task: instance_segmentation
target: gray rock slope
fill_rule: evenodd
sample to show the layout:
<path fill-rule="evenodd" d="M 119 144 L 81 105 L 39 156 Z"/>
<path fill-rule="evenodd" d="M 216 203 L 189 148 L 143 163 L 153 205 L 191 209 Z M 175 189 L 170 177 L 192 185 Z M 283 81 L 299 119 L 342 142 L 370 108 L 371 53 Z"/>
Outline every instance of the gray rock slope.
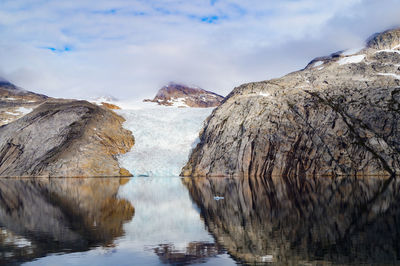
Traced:
<path fill-rule="evenodd" d="M 200 142 L 192 152 L 188 162 L 181 172 L 185 176 L 216 176 L 237 175 L 254 176 L 277 175 L 293 176 L 302 175 L 376 175 L 380 174 L 391 175 L 400 174 L 400 29 L 394 29 L 375 35 L 368 40 L 366 47 L 359 51 L 345 51 L 314 59 L 305 69 L 291 73 L 281 78 L 260 82 L 245 84 L 234 89 L 219 107 L 214 110 L 200 133 Z"/>
<path fill-rule="evenodd" d="M 111 176 L 130 175 L 128 171 L 120 168 L 115 155 L 127 152 L 135 144 L 131 132 L 122 128 L 123 118 L 111 111 L 89 103 L 85 101 L 65 100 L 58 100 L 52 99 L 41 104 L 30 113 L 17 120 L 0 127 L 0 177 L 41 176 L 61 177 L 76 176 Z"/>

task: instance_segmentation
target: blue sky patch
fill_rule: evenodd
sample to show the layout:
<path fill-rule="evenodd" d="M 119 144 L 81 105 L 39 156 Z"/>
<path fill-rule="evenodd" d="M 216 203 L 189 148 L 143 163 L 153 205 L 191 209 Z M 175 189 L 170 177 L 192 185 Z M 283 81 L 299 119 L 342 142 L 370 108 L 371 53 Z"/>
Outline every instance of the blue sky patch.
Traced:
<path fill-rule="evenodd" d="M 219 16 L 215 15 L 211 15 L 213 16 L 209 16 L 201 17 L 201 21 L 207 23 L 211 23 L 209 24 L 215 23 L 220 19 Z"/>
<path fill-rule="evenodd" d="M 45 49 L 46 49 L 51 51 L 55 53 L 62 53 L 71 52 L 73 50 L 72 46 L 66 45 L 65 46 L 61 48 L 49 47 L 51 46 L 44 47 L 40 47 L 38 48 Z"/>

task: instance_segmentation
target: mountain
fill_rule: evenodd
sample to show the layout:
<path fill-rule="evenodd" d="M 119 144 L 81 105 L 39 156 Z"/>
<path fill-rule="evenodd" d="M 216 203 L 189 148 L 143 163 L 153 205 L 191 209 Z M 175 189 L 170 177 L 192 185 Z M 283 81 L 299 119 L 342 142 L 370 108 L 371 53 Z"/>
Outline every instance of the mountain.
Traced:
<path fill-rule="evenodd" d="M 0 78 L 0 101 L 43 101 L 49 98 L 49 97 L 44 95 L 31 92 L 18 87 L 2 78 Z"/>
<path fill-rule="evenodd" d="M 344 175 L 394 175 L 400 172 L 400 28 L 376 34 L 368 40 L 365 48 L 335 53 L 329 56 L 317 58 L 310 62 L 305 69 L 291 73 L 281 78 L 241 85 L 233 90 L 219 107 L 213 111 L 200 134 L 200 142 L 193 151 L 181 174 L 185 176 L 212 176 L 243 175 L 249 177 L 262 177 L 274 175 L 289 176 Z"/>
<path fill-rule="evenodd" d="M 188 107 L 203 107 L 201 108 L 214 107 L 220 105 L 224 98 L 218 94 L 198 88 L 194 87 L 189 87 L 185 85 L 174 83 L 170 83 L 160 89 L 156 95 L 153 100 L 147 99 L 143 101 L 151 102 L 155 102 L 161 105 L 169 106 Z"/>
<path fill-rule="evenodd" d="M 122 124 L 125 120 L 120 116 L 105 107 L 101 107 L 86 101 L 82 101 L 52 98 L 21 89 L 8 82 L 3 82 L 0 86 L 0 176 L 5 177 L 36 176 L 66 177 L 71 176 L 126 176 L 131 174 L 126 170 L 119 167 L 116 155 L 128 152 L 135 142 L 131 131 L 123 129 Z"/>

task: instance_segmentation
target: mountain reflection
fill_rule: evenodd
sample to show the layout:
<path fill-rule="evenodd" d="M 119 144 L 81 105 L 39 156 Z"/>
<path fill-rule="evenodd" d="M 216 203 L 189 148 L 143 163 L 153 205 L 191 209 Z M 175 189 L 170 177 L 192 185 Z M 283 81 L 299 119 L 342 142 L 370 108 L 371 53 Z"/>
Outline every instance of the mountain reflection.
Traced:
<path fill-rule="evenodd" d="M 124 181 L 118 178 L 84 178 L 80 179 L 68 178 L 61 179 L 0 179 L 0 263 L 16 263 L 31 260 L 51 253 L 83 251 L 95 246 L 105 246 L 112 245 L 114 239 L 123 234 L 122 224 L 132 219 L 134 212 L 133 206 L 127 201 L 116 197 L 119 187 Z"/>
<path fill-rule="evenodd" d="M 184 251 L 177 250 L 172 244 L 160 244 L 158 247 L 154 248 L 154 252 L 159 256 L 160 260 L 163 264 L 184 265 L 195 263 L 206 263 L 208 258 L 217 256 L 219 254 L 223 254 L 224 250 L 218 245 L 214 243 L 200 242 L 190 242 Z"/>
<path fill-rule="evenodd" d="M 285 264 L 294 264 L 305 262 L 349 263 L 353 262 L 364 263 L 395 263 L 400 257 L 400 215 L 399 181 L 393 178 L 385 179 L 376 177 L 358 178 L 310 178 L 300 177 L 292 179 L 280 177 L 258 179 L 254 178 L 209 178 L 187 178 L 183 180 L 193 199 L 200 208 L 207 227 L 219 244 L 223 245 L 233 257 L 240 261 L 249 263 L 270 261 Z M 215 200 L 215 196 L 225 197 L 220 200 Z"/>

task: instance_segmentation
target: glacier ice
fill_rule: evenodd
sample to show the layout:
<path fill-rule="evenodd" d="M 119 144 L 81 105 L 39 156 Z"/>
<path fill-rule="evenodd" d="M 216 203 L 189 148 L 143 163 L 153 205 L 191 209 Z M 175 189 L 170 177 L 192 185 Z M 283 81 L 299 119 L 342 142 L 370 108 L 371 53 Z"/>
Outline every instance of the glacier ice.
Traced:
<path fill-rule="evenodd" d="M 118 157 L 120 165 L 128 170 L 135 176 L 177 176 L 188 159 L 189 154 L 191 150 L 198 143 L 198 135 L 204 121 L 214 108 L 183 108 L 160 106 L 148 102 L 147 106 L 143 104 L 130 109 L 126 108 L 116 111 L 126 119 L 124 127 L 132 131 L 135 138 L 135 144 L 130 152 Z"/>

